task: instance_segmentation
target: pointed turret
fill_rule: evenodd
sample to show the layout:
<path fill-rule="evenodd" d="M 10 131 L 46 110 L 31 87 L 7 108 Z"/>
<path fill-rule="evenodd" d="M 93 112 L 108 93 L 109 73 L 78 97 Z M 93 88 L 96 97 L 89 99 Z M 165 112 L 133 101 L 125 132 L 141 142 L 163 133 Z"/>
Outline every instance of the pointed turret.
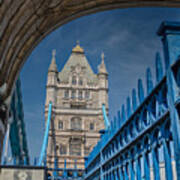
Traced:
<path fill-rule="evenodd" d="M 55 55 L 56 57 L 56 50 L 53 50 L 52 53 L 52 58 L 51 63 L 49 67 L 48 72 L 58 72 L 56 62 Z"/>
<path fill-rule="evenodd" d="M 55 58 L 56 52 L 56 50 L 53 50 L 52 53 L 52 58 L 51 63 L 48 70 L 47 85 L 47 90 L 46 105 L 48 105 L 50 101 L 53 103 L 54 106 L 56 103 L 56 87 L 58 83 L 58 72 Z"/>
<path fill-rule="evenodd" d="M 107 101 L 108 95 L 108 75 L 104 61 L 104 53 L 102 53 L 101 56 L 101 63 L 98 67 L 98 73 L 99 87 L 101 90 L 99 92 L 99 97 L 101 97 L 101 99 L 99 101 L 99 105 L 101 108 L 102 104 L 105 104 L 107 109 L 108 109 L 108 99 Z"/>
<path fill-rule="evenodd" d="M 101 63 L 98 68 L 98 73 L 101 74 L 108 74 L 106 68 L 104 61 L 104 53 L 102 53 L 101 56 Z"/>

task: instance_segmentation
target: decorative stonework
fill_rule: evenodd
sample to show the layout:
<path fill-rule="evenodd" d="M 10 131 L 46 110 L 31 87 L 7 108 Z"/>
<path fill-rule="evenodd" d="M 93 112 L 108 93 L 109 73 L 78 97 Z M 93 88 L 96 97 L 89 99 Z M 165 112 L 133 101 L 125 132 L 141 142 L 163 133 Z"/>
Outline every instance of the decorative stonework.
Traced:
<path fill-rule="evenodd" d="M 77 168 L 84 169 L 84 157 L 88 155 L 100 138 L 99 130 L 104 129 L 104 122 L 101 108 L 104 103 L 108 110 L 108 73 L 107 73 L 103 57 L 98 74 L 94 73 L 89 64 L 84 53 L 84 49 L 78 43 L 73 49 L 69 58 L 60 73 L 58 72 L 55 57 L 55 51 L 53 51 L 52 61 L 48 70 L 47 85 L 45 116 L 47 117 L 47 106 L 50 100 L 53 104 L 53 116 L 52 120 L 54 125 L 51 129 L 49 136 L 49 141 L 47 155 L 48 167 L 54 167 L 54 157 L 58 156 L 58 167 L 63 169 L 65 160 L 66 158 L 67 168 L 74 168 L 75 159 L 77 162 Z"/>

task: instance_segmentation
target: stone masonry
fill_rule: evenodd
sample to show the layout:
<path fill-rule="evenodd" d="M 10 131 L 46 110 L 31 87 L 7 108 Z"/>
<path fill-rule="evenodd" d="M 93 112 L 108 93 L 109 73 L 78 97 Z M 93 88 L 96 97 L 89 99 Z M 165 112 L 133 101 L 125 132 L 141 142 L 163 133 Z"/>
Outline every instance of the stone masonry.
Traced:
<path fill-rule="evenodd" d="M 72 53 L 60 73 L 58 72 L 55 57 L 55 51 L 53 51 L 52 60 L 48 70 L 46 94 L 46 102 L 45 115 L 47 119 L 49 101 L 51 101 L 53 105 L 53 113 L 51 123 L 51 129 L 49 135 L 47 158 L 48 167 L 54 167 L 54 156 L 58 157 L 58 168 L 64 168 L 64 160 L 66 159 L 67 168 L 74 168 L 76 159 L 78 169 L 84 169 L 84 157 L 87 156 L 96 144 L 100 137 L 99 131 L 104 128 L 104 123 L 102 111 L 102 104 L 105 104 L 108 111 L 108 74 L 104 62 L 104 57 L 103 53 L 101 63 L 98 68 L 98 72 L 96 75 L 91 68 L 87 60 L 83 48 L 78 44 L 72 49 Z"/>

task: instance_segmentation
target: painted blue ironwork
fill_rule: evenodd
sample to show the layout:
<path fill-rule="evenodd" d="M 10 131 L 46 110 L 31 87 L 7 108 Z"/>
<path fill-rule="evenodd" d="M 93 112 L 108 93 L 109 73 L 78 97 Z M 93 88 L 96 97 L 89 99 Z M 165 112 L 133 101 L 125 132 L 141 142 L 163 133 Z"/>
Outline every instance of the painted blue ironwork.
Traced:
<path fill-rule="evenodd" d="M 54 162 L 54 168 L 55 166 L 53 173 L 53 177 L 56 179 L 58 177 L 58 173 L 57 169 L 58 165 L 58 158 L 56 156 Z"/>
<path fill-rule="evenodd" d="M 156 81 L 157 83 L 160 82 L 161 78 L 162 80 L 163 74 L 163 69 L 160 55 L 159 53 L 156 53 L 156 63 L 155 61 L 156 65 Z"/>
<path fill-rule="evenodd" d="M 40 156 L 38 164 L 40 166 L 42 165 L 44 158 L 47 158 L 45 157 L 46 151 L 46 150 L 48 143 L 48 137 L 51 121 L 52 106 L 52 104 L 50 101 L 48 111 L 48 116 L 47 120 L 45 133 L 42 147 Z"/>
<path fill-rule="evenodd" d="M 131 110 L 132 112 L 131 107 L 130 97 L 127 97 L 127 117 L 128 119 L 131 115 Z"/>
<path fill-rule="evenodd" d="M 66 163 L 66 158 L 64 161 L 64 166 L 63 177 L 65 178 L 69 177 L 67 176 Z"/>
<path fill-rule="evenodd" d="M 75 159 L 74 167 L 73 176 L 75 178 L 79 177 L 78 176 L 77 169 L 77 160 Z"/>
<path fill-rule="evenodd" d="M 123 103 L 121 110 L 121 118 L 123 124 L 126 119 L 125 107 Z"/>
<path fill-rule="evenodd" d="M 10 108 L 11 115 L 10 118 L 11 118 L 9 135 L 10 141 L 12 158 L 15 159 L 17 165 L 23 165 L 26 158 L 26 163 L 29 164 L 29 158 L 27 142 L 26 134 L 25 129 L 24 115 L 22 99 L 21 84 L 20 80 L 19 78 L 16 82 L 12 98 Z"/>
<path fill-rule="evenodd" d="M 147 94 L 151 94 L 149 93 L 151 92 L 153 88 L 153 84 L 151 71 L 150 68 L 147 68 L 146 75 L 146 79 L 147 83 L 146 81 L 147 85 Z"/>
<path fill-rule="evenodd" d="M 137 103 L 136 90 L 134 88 L 132 91 L 132 106 L 134 112 L 137 108 Z"/>
<path fill-rule="evenodd" d="M 106 109 L 105 105 L 103 103 L 102 108 L 102 110 L 105 124 L 105 127 L 107 130 L 110 125 L 109 120 L 107 116 Z"/>
<path fill-rule="evenodd" d="M 180 23 L 168 23 L 170 22 L 162 24 L 158 33 L 163 37 L 165 60 L 166 73 L 163 76 L 163 68 L 159 54 L 156 54 L 156 84 L 154 88 L 150 69 L 147 69 L 146 74 L 147 97 L 144 96 L 144 91 L 142 81 L 140 78 L 138 81 L 138 92 L 139 104 L 137 107 L 135 88 L 132 92 L 132 110 L 131 107 L 130 98 L 127 99 L 127 110 L 122 104 L 121 117 L 118 113 L 118 120 L 117 122 L 115 117 L 108 130 L 101 138 L 97 145 L 89 155 L 85 163 L 85 180 L 103 179 L 107 180 L 124 179 L 139 180 L 144 179 L 148 180 L 152 179 L 152 173 L 155 180 L 158 180 L 164 178 L 169 180 L 175 178 L 180 179 L 180 126 L 179 122 L 180 110 L 180 59 L 178 59 L 178 55 L 180 55 Z M 160 168 L 162 168 L 159 163 L 164 164 L 165 177 L 161 177 Z M 172 161 L 176 161 L 176 174 L 173 174 Z M 114 132 L 114 127 L 119 121 L 121 125 Z M 164 161 L 160 163 L 160 157 Z"/>

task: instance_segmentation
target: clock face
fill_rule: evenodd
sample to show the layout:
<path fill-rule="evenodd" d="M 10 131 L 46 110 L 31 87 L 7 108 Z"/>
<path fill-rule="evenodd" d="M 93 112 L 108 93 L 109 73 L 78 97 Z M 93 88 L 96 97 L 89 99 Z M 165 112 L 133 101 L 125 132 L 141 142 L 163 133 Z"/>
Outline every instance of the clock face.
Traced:
<path fill-rule="evenodd" d="M 30 172 L 23 170 L 17 170 L 19 171 L 15 171 L 14 174 L 14 180 L 31 180 L 32 178 L 30 177 L 32 177 Z"/>

